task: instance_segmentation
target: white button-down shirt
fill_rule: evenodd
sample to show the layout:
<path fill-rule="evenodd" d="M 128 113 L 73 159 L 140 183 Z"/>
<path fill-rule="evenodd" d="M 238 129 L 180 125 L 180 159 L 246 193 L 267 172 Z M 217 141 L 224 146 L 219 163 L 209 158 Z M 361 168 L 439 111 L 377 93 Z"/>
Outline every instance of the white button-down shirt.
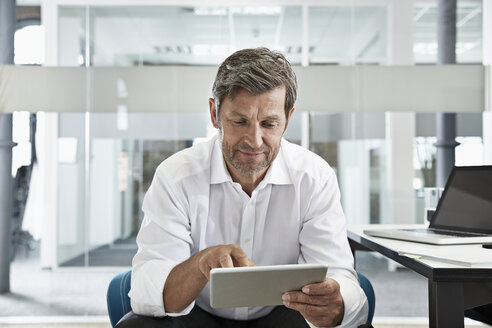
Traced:
<path fill-rule="evenodd" d="M 238 244 L 256 265 L 265 265 L 307 263 L 326 263 L 329 269 L 327 275 L 339 282 L 345 308 L 342 327 L 354 327 L 366 321 L 368 309 L 367 299 L 359 286 L 353 266 L 353 259 L 347 240 L 345 220 L 341 206 L 338 185 L 334 171 L 322 158 L 307 150 L 283 139 L 277 156 L 265 176 L 250 197 L 242 189 L 241 185 L 233 181 L 226 167 L 218 137 L 209 140 L 175 154 L 159 165 L 143 203 L 144 218 L 137 239 L 138 251 L 133 260 L 133 266 L 130 296 L 133 311 L 138 314 L 157 316 L 189 314 L 195 303 L 206 311 L 222 317 L 239 320 L 254 319 L 268 314 L 274 307 L 225 308 L 215 309 L 210 306 L 210 291 L 208 283 L 197 298 L 181 313 L 167 313 L 164 307 L 162 293 L 167 277 L 173 268 L 201 250 L 220 244 Z"/>

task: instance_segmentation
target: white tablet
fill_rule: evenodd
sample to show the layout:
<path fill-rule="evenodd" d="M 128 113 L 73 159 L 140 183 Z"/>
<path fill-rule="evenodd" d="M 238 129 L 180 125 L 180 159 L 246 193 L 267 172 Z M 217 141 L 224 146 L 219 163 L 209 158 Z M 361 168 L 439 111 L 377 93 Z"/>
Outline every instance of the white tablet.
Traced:
<path fill-rule="evenodd" d="M 282 299 L 282 294 L 289 291 L 301 290 L 304 285 L 323 281 L 326 275 L 327 269 L 327 264 L 290 264 L 288 265 L 258 266 L 250 267 L 218 268 L 210 270 L 210 303 L 213 308 L 236 307 L 250 307 L 255 306 L 278 305 L 283 304 Z"/>

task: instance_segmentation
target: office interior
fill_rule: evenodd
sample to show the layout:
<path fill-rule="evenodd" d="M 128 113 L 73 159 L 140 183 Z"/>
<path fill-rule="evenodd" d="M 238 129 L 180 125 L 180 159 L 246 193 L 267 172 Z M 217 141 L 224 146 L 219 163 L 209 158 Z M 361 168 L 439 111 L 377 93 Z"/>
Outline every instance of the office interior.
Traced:
<path fill-rule="evenodd" d="M 136 248 L 135 238 L 143 215 L 140 205 L 158 164 L 172 154 L 216 134 L 208 115 L 208 100 L 216 68 L 228 55 L 238 49 L 261 46 L 281 51 L 295 68 L 299 85 L 297 106 L 285 138 L 317 153 L 335 169 L 340 186 L 342 203 L 348 224 L 377 224 L 426 223 L 424 188 L 443 186 L 438 152 L 443 140 L 452 141 L 453 165 L 492 165 L 492 129 L 490 65 L 492 61 L 492 3 L 487 0 L 458 0 L 456 6 L 455 62 L 440 58 L 438 25 L 444 0 L 278 0 L 274 2 L 255 1 L 85 0 L 7 0 L 0 2 L 0 31 L 15 25 L 14 57 L 0 62 L 0 164 L 0 228 L 0 255 L 1 261 L 0 327 L 15 323 L 34 324 L 62 322 L 67 326 L 109 327 L 105 302 L 107 284 L 115 274 L 129 267 Z M 374 284 L 377 300 L 374 327 L 425 327 L 427 312 L 426 280 L 373 253 L 356 253 L 356 265 Z M 0 54 L 13 47 L 2 41 Z M 470 326 L 485 326 L 468 320 Z"/>

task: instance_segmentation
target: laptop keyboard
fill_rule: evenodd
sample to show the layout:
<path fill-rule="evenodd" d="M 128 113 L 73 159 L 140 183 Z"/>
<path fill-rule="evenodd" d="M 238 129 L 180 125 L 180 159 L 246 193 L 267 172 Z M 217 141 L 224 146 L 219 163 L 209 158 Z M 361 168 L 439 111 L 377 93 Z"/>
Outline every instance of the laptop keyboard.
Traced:
<path fill-rule="evenodd" d="M 488 236 L 490 235 L 476 233 L 460 232 L 437 229 L 428 228 L 430 229 L 405 229 L 403 230 L 414 232 L 429 234 L 441 235 L 457 237 L 473 237 Z"/>

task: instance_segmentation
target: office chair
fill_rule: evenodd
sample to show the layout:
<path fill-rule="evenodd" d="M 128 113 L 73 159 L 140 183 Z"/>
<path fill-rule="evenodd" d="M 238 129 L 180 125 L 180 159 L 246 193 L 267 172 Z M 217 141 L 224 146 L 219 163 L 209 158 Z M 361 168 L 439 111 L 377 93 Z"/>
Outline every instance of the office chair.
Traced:
<path fill-rule="evenodd" d="M 131 275 L 131 268 L 116 275 L 110 282 L 107 293 L 107 306 L 111 324 L 113 328 L 125 314 L 131 311 L 130 299 L 128 293 L 130 289 Z M 369 310 L 367 323 L 372 323 L 375 307 L 375 294 L 371 283 L 365 276 L 357 272 L 360 285 L 367 297 L 369 306 Z"/>
<path fill-rule="evenodd" d="M 131 269 L 128 269 L 117 274 L 111 281 L 108 287 L 107 294 L 107 305 L 108 313 L 110 318 L 111 326 L 115 327 L 119 320 L 127 313 L 131 311 L 130 299 L 128 295 L 130 290 L 131 274 Z"/>

